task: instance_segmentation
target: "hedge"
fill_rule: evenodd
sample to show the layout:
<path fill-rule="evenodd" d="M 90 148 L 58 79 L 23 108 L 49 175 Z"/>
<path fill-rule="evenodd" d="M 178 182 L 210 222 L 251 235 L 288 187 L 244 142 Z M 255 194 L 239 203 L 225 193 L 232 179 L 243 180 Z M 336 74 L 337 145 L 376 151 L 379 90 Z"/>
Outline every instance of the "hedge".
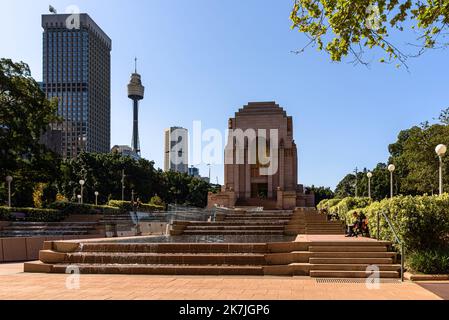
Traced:
<path fill-rule="evenodd" d="M 333 199 L 325 199 L 320 202 L 317 206 L 317 209 L 320 210 L 325 209 L 329 209 L 334 206 L 338 204 L 343 199 L 335 198 Z"/>
<path fill-rule="evenodd" d="M 0 221 L 13 221 L 20 220 L 28 222 L 59 222 L 65 219 L 66 215 L 65 215 L 58 210 L 48 209 L 24 208 L 18 208 L 0 207 Z M 19 213 L 24 215 L 24 218 L 18 218 L 13 214 Z"/>
<path fill-rule="evenodd" d="M 111 200 L 108 202 L 108 206 L 118 208 L 122 210 L 128 211 L 133 211 L 134 209 L 130 201 L 125 201 Z M 157 205 L 153 204 L 140 204 L 138 210 L 138 211 L 143 212 L 148 212 L 161 211 L 165 209 L 164 206 Z"/>
<path fill-rule="evenodd" d="M 98 215 L 107 214 L 120 214 L 125 212 L 117 207 L 105 206 L 98 206 L 87 204 L 82 204 L 60 201 L 62 202 L 55 202 L 49 206 L 49 208 L 61 211 L 63 214 L 68 215 L 78 214 L 79 215 L 93 215 L 100 214 Z"/>
<path fill-rule="evenodd" d="M 331 213 L 338 213 L 341 218 L 346 217 L 348 217 L 348 213 L 352 210 L 360 208 L 364 208 L 368 206 L 373 202 L 370 198 L 362 198 L 348 197 L 343 199 L 334 205 L 329 208 L 331 209 L 329 209 Z"/>

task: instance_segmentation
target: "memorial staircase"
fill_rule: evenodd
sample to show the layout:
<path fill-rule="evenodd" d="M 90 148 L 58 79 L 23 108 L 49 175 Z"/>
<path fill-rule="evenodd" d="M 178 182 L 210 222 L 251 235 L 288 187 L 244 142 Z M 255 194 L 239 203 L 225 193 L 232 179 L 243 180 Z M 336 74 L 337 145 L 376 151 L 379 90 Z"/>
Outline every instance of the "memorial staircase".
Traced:
<path fill-rule="evenodd" d="M 381 278 L 398 278 L 400 274 L 400 267 L 397 263 L 397 253 L 392 250 L 391 243 L 362 238 L 358 239 L 345 239 L 343 225 L 338 222 L 328 222 L 327 218 L 310 209 L 299 209 L 294 211 L 279 211 L 247 212 L 239 210 L 231 211 L 223 215 L 218 214 L 215 222 L 178 222 L 173 224 L 172 235 L 176 237 L 211 237 L 228 235 L 236 237 L 232 243 L 130 243 L 63 241 L 46 242 L 44 248 L 40 253 L 40 262 L 25 263 L 25 272 L 38 272 L 65 273 L 69 267 L 76 266 L 81 273 L 96 274 L 146 274 L 169 275 L 248 275 L 309 276 L 319 278 L 365 278 L 375 275 Z M 292 239 L 279 242 L 250 243 L 238 242 L 247 236 L 264 238 L 274 235 Z"/>

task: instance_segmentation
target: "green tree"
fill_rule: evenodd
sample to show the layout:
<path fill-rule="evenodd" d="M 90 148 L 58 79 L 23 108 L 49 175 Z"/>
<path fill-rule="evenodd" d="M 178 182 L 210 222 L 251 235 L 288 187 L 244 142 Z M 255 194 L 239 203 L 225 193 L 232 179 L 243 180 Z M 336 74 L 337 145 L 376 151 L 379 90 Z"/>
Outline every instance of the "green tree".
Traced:
<path fill-rule="evenodd" d="M 365 48 L 370 49 L 377 48 L 383 51 L 387 56 L 379 61 L 399 61 L 398 66 L 402 65 L 407 66 L 406 60 L 410 57 L 419 56 L 429 49 L 446 47 L 449 43 L 444 41 L 444 37 L 447 32 L 449 20 L 449 0 L 429 0 L 423 1 L 401 0 L 296 0 L 291 14 L 292 28 L 306 34 L 310 41 L 299 53 L 309 46 L 316 45 L 319 50 L 323 50 L 329 54 L 332 61 L 341 61 L 343 57 L 350 55 L 354 56 L 354 62 L 368 64 L 363 56 Z M 406 52 L 391 40 L 391 35 L 406 30 L 410 31 L 410 36 L 416 38 L 409 42 L 414 42 L 415 52 Z"/>
<path fill-rule="evenodd" d="M 29 206 L 33 204 L 33 192 L 35 184 L 53 182 L 58 174 L 59 160 L 56 155 L 49 151 L 39 142 L 42 134 L 48 129 L 50 124 L 59 120 L 56 114 L 57 102 L 47 100 L 39 85 L 32 77 L 28 65 L 24 63 L 15 63 L 9 59 L 0 59 L 0 190 L 0 202 L 4 202 L 6 198 L 6 192 L 4 177 L 11 174 L 14 178 L 13 185 L 13 205 Z"/>
<path fill-rule="evenodd" d="M 307 187 L 307 192 L 314 193 L 315 197 L 315 206 L 319 204 L 322 200 L 335 198 L 335 196 L 334 192 L 328 187 L 322 187 L 324 186 L 317 187 L 313 185 L 311 187 Z"/>
<path fill-rule="evenodd" d="M 406 195 L 431 194 L 437 193 L 439 188 L 438 177 L 439 161 L 434 149 L 439 143 L 448 144 L 449 140 L 449 126 L 443 123 L 439 123 L 431 125 L 427 122 L 420 125 L 404 131 L 399 134 L 398 141 L 389 147 L 391 154 L 390 162 L 394 163 L 398 169 L 396 176 L 400 181 L 399 188 L 399 192 Z M 446 167 L 449 163 L 446 157 L 443 160 Z M 449 186 L 446 180 L 446 188 Z"/>
<path fill-rule="evenodd" d="M 354 197 L 355 195 L 355 186 L 356 178 L 355 174 L 348 174 L 340 181 L 336 188 L 335 193 L 335 197 L 341 199 L 348 197 Z"/>

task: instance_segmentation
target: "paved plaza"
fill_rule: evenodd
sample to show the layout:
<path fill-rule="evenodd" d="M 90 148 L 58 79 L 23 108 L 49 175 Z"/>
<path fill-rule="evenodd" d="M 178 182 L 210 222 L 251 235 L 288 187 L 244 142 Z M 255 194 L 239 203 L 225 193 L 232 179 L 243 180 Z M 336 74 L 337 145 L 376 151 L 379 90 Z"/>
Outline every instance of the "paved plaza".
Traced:
<path fill-rule="evenodd" d="M 353 281 L 349 283 L 331 282 L 322 283 L 308 277 L 221 277 L 159 276 L 93 275 L 81 275 L 78 289 L 67 289 L 66 283 L 73 285 L 72 281 L 67 281 L 69 275 L 51 274 L 23 274 L 23 264 L 1 264 L 0 269 L 0 299 L 17 300 L 123 300 L 240 300 L 350 300 L 354 299 L 367 300 L 440 300 L 446 296 L 449 300 L 449 282 L 429 283 L 421 285 L 409 282 L 402 283 L 390 280 L 380 284 L 380 288 L 369 290 L 364 282 L 360 283 Z"/>

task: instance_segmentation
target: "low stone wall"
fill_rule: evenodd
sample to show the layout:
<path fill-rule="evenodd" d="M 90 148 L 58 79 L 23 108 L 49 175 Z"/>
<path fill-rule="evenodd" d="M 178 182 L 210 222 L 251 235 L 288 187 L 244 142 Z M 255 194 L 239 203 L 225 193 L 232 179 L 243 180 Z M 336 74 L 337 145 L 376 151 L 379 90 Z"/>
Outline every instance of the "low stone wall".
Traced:
<path fill-rule="evenodd" d="M 101 238 L 105 235 L 89 235 L 87 236 L 74 236 L 52 237 L 40 237 L 6 238 L 0 238 L 0 263 L 11 262 L 20 262 L 38 260 L 39 258 L 39 251 L 43 249 L 43 245 L 45 241 L 71 240 L 88 239 L 92 239 Z"/>

